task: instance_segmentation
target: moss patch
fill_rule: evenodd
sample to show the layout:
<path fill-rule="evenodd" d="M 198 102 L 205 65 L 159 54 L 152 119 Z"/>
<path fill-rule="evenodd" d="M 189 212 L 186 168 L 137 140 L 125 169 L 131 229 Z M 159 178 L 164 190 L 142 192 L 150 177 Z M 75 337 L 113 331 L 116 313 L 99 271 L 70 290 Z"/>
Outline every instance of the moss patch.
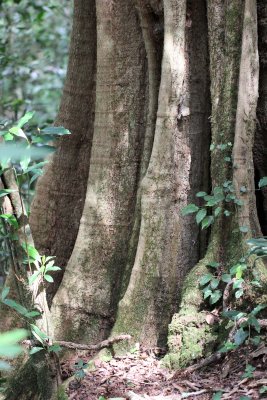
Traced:
<path fill-rule="evenodd" d="M 181 313 L 175 314 L 169 327 L 169 334 L 168 339 L 169 353 L 163 358 L 163 364 L 168 367 L 178 369 L 186 366 L 193 361 L 212 352 L 217 341 L 217 332 L 215 327 L 211 326 L 206 323 L 206 312 L 199 312 L 194 308 L 191 307 L 185 310 L 184 308 Z"/>

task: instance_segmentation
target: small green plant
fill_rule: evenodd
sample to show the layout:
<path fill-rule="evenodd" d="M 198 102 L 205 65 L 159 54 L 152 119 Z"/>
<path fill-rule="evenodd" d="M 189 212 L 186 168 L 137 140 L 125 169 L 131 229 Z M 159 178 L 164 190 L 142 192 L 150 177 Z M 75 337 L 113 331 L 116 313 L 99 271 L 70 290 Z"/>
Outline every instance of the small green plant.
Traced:
<path fill-rule="evenodd" d="M 249 364 L 247 364 L 245 370 L 245 371 L 242 376 L 243 380 L 245 378 L 253 378 L 254 375 L 253 374 L 256 368 Z"/>
<path fill-rule="evenodd" d="M 86 363 L 81 359 L 79 359 L 74 365 L 74 369 L 75 371 L 74 376 L 78 382 L 80 382 L 84 379 L 86 375 L 84 369 L 87 368 L 88 364 Z"/>
<path fill-rule="evenodd" d="M 229 299 L 234 297 L 235 301 L 240 301 L 247 287 L 251 285 L 260 287 L 261 285 L 257 275 L 249 265 L 248 260 L 254 255 L 254 266 L 258 259 L 267 256 L 267 238 L 263 237 L 247 240 L 250 250 L 235 264 L 227 268 L 218 262 L 214 261 L 207 264 L 208 272 L 200 278 L 199 282 L 203 295 L 204 300 L 208 300 L 210 305 L 222 306 L 223 310 L 221 317 L 227 322 L 226 328 L 230 329 L 230 338 L 219 351 L 224 352 L 234 350 L 248 339 L 253 345 L 258 345 L 261 339 L 260 334 L 261 329 L 260 324 L 257 318 L 257 314 L 264 309 L 267 305 L 263 304 L 257 306 L 252 311 L 248 313 L 236 310 L 229 310 L 228 305 Z M 196 223 L 201 226 L 202 229 L 206 229 L 212 225 L 218 217 L 229 217 L 239 207 L 243 207 L 243 201 L 239 198 L 247 192 L 247 187 L 243 185 L 238 189 L 238 193 L 231 180 L 227 180 L 220 186 L 214 187 L 210 194 L 203 191 L 198 192 L 196 195 L 202 205 L 191 203 L 182 209 L 182 215 L 195 214 Z M 231 158 L 229 154 L 233 143 L 229 143 L 211 144 L 210 151 L 222 151 L 225 162 L 232 162 Z M 262 187 L 267 186 L 267 177 L 263 177 L 258 183 L 259 191 Z M 242 233 L 247 233 L 250 229 L 246 226 L 239 226 L 238 230 Z"/>
<path fill-rule="evenodd" d="M 1 123 L 3 129 L 0 132 L 2 139 L 0 146 L 0 175 L 5 177 L 7 173 L 11 173 L 15 181 L 15 188 L 11 189 L 7 187 L 0 190 L 0 199 L 10 195 L 16 191 L 19 197 L 22 213 L 28 215 L 29 213 L 24 205 L 24 201 L 30 200 L 28 194 L 34 181 L 42 174 L 42 170 L 47 161 L 42 160 L 45 155 L 49 154 L 55 150 L 53 144 L 56 138 L 71 133 L 63 127 L 51 127 L 40 129 L 30 129 L 28 126 L 29 121 L 33 118 L 34 112 L 27 112 L 15 125 L 8 122 Z M 55 257 L 40 255 L 36 248 L 28 242 L 25 227 L 24 228 L 24 241 L 18 238 L 17 232 L 20 228 L 20 223 L 17 219 L 15 214 L 11 213 L 5 213 L 1 205 L 0 224 L 1 242 L 5 251 L 5 260 L 12 257 L 12 252 L 6 250 L 13 247 L 17 249 L 21 247 L 19 254 L 24 253 L 25 257 L 17 261 L 26 267 L 22 277 L 16 277 L 25 283 L 25 276 L 28 276 L 28 283 L 29 287 L 34 286 L 34 292 L 38 294 L 40 289 L 45 283 L 51 283 L 54 281 L 52 273 L 61 269 L 55 265 Z M 31 336 L 38 345 L 34 345 L 30 350 L 30 354 L 45 350 L 49 352 L 56 352 L 60 350 L 60 346 L 56 344 L 52 344 L 50 338 L 36 325 L 35 320 L 41 317 L 44 310 L 38 309 L 29 309 L 11 298 L 8 297 L 10 291 L 8 287 L 4 287 L 2 291 L 0 301 L 15 311 L 26 325 Z"/>

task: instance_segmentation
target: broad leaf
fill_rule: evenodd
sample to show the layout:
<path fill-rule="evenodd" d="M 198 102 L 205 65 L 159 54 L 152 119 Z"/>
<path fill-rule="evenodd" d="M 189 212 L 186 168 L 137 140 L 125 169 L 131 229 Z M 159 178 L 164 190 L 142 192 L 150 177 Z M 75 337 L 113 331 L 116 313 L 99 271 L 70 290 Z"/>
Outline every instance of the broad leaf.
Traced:
<path fill-rule="evenodd" d="M 29 352 L 30 355 L 32 355 L 40 351 L 45 350 L 43 349 L 45 348 L 41 347 L 35 346 L 37 347 L 33 347 Z"/>
<path fill-rule="evenodd" d="M 239 346 L 240 345 L 244 342 L 249 335 L 249 333 L 242 328 L 241 328 L 239 329 L 238 329 L 234 336 L 234 338 L 235 344 Z"/>
<path fill-rule="evenodd" d="M 44 277 L 45 280 L 50 283 L 53 283 L 54 281 L 53 277 L 51 275 L 45 274 Z"/>
<path fill-rule="evenodd" d="M 0 198 L 5 196 L 11 193 L 16 192 L 16 190 L 10 189 L 1 189 L 0 192 Z"/>
<path fill-rule="evenodd" d="M 214 217 L 212 216 L 208 216 L 204 218 L 201 225 L 201 228 L 204 229 L 208 228 L 214 221 Z"/>
<path fill-rule="evenodd" d="M 196 215 L 196 220 L 197 224 L 201 224 L 200 223 L 205 217 L 207 213 L 207 210 L 204 208 L 203 208 L 199 210 Z"/>
<path fill-rule="evenodd" d="M 21 128 L 30 120 L 33 118 L 34 114 L 34 112 L 28 112 L 21 118 L 20 118 L 17 124 L 18 127 Z"/>
<path fill-rule="evenodd" d="M 71 132 L 63 127 L 48 127 L 43 129 L 40 131 L 46 134 L 53 135 L 63 136 L 61 135 L 67 135 L 71 134 Z"/>
<path fill-rule="evenodd" d="M 213 275 L 209 273 L 205 275 L 200 278 L 199 283 L 202 286 L 206 285 L 209 282 L 213 279 Z"/>
<path fill-rule="evenodd" d="M 183 216 L 197 212 L 199 209 L 199 207 L 194 204 L 190 204 L 188 205 L 182 209 L 181 213 L 182 215 Z"/>
<path fill-rule="evenodd" d="M 267 177 L 262 177 L 264 178 L 261 178 L 258 184 L 258 187 L 261 188 L 267 186 Z"/>
<path fill-rule="evenodd" d="M 210 304 L 214 304 L 222 297 L 222 293 L 221 290 L 216 290 L 211 294 L 210 299 Z"/>

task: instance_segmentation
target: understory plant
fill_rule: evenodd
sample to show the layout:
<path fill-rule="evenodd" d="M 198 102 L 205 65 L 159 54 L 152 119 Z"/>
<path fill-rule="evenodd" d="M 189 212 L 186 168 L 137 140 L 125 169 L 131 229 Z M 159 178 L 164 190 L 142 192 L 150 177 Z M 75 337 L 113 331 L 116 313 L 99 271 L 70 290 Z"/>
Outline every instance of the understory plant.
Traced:
<path fill-rule="evenodd" d="M 224 352 L 235 349 L 247 341 L 255 345 L 259 344 L 261 340 L 261 330 L 265 323 L 264 321 L 259 319 L 259 314 L 267 307 L 266 303 L 258 304 L 254 307 L 247 301 L 249 296 L 247 294 L 252 288 L 257 288 L 261 289 L 261 283 L 255 267 L 258 260 L 267 257 L 267 238 L 265 237 L 246 239 L 248 249 L 236 263 L 226 266 L 222 262 L 212 261 L 206 264 L 208 272 L 201 276 L 199 280 L 199 284 L 202 292 L 204 301 L 209 303 L 209 307 L 216 307 L 220 312 L 220 316 L 222 320 L 222 324 L 228 332 L 228 338 L 224 344 L 220 351 Z M 247 191 L 245 186 L 240 187 L 238 196 L 232 181 L 224 181 L 222 186 L 215 187 L 210 194 L 203 192 L 196 193 L 197 198 L 201 199 L 202 205 L 198 205 L 193 203 L 186 206 L 182 211 L 182 215 L 186 215 L 195 213 L 196 222 L 204 229 L 209 228 L 220 216 L 229 217 L 233 214 L 238 212 L 238 207 L 243 207 L 243 202 L 240 196 Z M 267 185 L 267 177 L 263 177 L 259 182 L 257 191 Z M 234 232 L 240 231 L 241 234 L 248 234 L 249 228 L 244 225 L 235 230 Z M 231 161 L 230 157 L 225 157 L 227 162 Z M 229 142 L 226 146 L 230 146 Z"/>
<path fill-rule="evenodd" d="M 44 351 L 48 353 L 57 353 L 61 347 L 52 342 L 49 332 L 49 321 L 46 314 L 48 309 L 46 303 L 46 285 L 53 282 L 53 272 L 60 270 L 55 264 L 55 257 L 51 256 L 40 255 L 33 243 L 28 222 L 31 199 L 33 195 L 35 181 L 43 172 L 43 167 L 48 161 L 44 160 L 45 156 L 55 151 L 55 140 L 62 135 L 67 135 L 71 133 L 62 127 L 47 127 L 40 129 L 36 127 L 32 128 L 28 125 L 34 114 L 33 112 L 28 112 L 15 124 L 8 121 L 2 121 L 0 149 L 0 175 L 1 179 L 0 198 L 1 202 L 0 227 L 1 258 L 4 262 L 5 268 L 0 271 L 7 274 L 1 278 L 5 283 L 2 289 L 0 300 L 3 306 L 7 306 L 13 310 L 19 318 L 21 327 L 27 328 L 0 334 L 0 355 L 7 358 L 18 355 L 21 351 L 21 347 L 16 344 L 19 340 L 29 338 L 23 342 L 29 349 L 29 355 L 33 356 L 37 352 Z M 11 275 L 18 291 L 8 285 L 12 282 Z M 10 366 L 4 361 L 0 366 L 6 369 Z M 1 346 L 2 342 L 7 346 L 4 350 Z"/>

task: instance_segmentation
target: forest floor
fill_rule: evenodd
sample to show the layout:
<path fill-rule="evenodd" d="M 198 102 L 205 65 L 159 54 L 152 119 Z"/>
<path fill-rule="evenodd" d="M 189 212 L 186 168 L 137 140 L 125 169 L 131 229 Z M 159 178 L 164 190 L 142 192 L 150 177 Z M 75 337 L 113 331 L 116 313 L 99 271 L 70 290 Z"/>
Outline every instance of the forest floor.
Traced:
<path fill-rule="evenodd" d="M 74 377 L 69 383 L 67 392 L 70 400 L 139 400 L 143 399 L 160 400 L 178 400 L 187 398 L 195 400 L 223 400 L 227 399 L 234 400 L 267 399 L 267 347 L 263 347 L 256 351 L 248 347 L 238 351 L 229 353 L 224 359 L 205 368 L 191 373 L 182 370 L 176 372 L 162 367 L 161 361 L 153 352 L 145 351 L 114 358 L 105 361 L 88 355 L 78 358 L 89 364 L 83 379 L 80 380 Z M 61 365 L 66 378 L 76 373 L 74 365 L 77 359 L 67 360 Z"/>

